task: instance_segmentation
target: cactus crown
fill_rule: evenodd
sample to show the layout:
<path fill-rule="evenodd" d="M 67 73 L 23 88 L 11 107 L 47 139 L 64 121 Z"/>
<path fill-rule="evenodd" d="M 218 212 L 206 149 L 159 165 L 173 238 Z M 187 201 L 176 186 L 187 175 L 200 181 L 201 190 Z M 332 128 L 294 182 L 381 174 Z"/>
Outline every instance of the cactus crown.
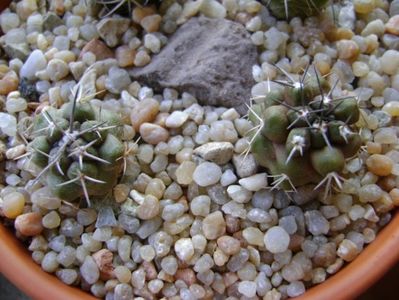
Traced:
<path fill-rule="evenodd" d="M 57 109 L 52 107 L 47 107 L 34 117 L 32 124 L 25 134 L 28 143 L 27 147 L 31 162 L 40 169 L 33 183 L 43 179 L 46 185 L 50 187 L 54 195 L 66 201 L 73 201 L 83 196 L 90 207 L 90 196 L 105 196 L 116 183 L 123 168 L 124 145 L 121 141 L 122 131 L 121 127 L 122 123 L 120 116 L 108 110 L 93 106 L 82 97 L 81 85 L 79 83 L 72 101 Z"/>
<path fill-rule="evenodd" d="M 310 76 L 307 68 L 300 80 L 296 80 L 281 68 L 280 70 L 287 77 L 286 81 L 274 80 L 284 88 L 277 90 L 271 90 L 259 101 L 249 108 L 249 119 L 255 125 L 249 134 L 251 150 L 260 165 L 267 168 L 274 179 L 274 188 L 281 187 L 286 190 L 293 190 L 297 187 L 308 184 L 314 184 L 316 189 L 326 183 L 328 188 L 335 182 L 339 187 L 342 179 L 339 175 L 345 164 L 345 159 L 351 157 L 357 153 L 361 145 L 361 138 L 355 127 L 360 115 L 358 101 L 352 96 L 333 98 L 333 92 L 337 83 L 330 87 L 326 79 L 318 76 L 315 69 L 315 75 Z"/>
<path fill-rule="evenodd" d="M 294 17 L 298 17 L 302 18 L 311 16 L 319 13 L 322 8 L 330 1 L 327 0 L 269 0 L 269 7 L 274 16 L 280 19 L 289 19 Z"/>

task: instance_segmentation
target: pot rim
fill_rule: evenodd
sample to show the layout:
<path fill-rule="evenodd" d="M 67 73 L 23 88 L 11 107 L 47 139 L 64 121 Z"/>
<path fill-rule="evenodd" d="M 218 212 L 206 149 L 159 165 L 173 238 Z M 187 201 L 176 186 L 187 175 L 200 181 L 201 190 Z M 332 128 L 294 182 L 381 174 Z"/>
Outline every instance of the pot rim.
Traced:
<path fill-rule="evenodd" d="M 372 285 L 379 279 L 395 264 L 399 261 L 399 217 L 399 211 L 397 211 L 390 223 L 381 230 L 374 241 L 366 247 L 358 257 L 324 282 L 306 291 L 304 295 L 296 298 L 298 300 L 314 300 L 335 299 L 339 300 L 350 299 L 354 299 Z M 0 272 L 18 287 L 28 295 L 34 299 L 41 300 L 49 299 L 66 300 L 95 300 L 93 296 L 78 288 L 65 285 L 55 276 L 45 272 L 33 261 L 26 247 L 4 226 L 0 223 Z"/>

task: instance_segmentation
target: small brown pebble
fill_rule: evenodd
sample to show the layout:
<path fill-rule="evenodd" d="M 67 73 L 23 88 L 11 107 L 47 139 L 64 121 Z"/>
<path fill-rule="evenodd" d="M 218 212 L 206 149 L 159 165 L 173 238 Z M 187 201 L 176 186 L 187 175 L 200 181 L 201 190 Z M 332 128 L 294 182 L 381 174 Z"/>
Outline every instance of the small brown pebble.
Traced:
<path fill-rule="evenodd" d="M 295 251 L 296 252 L 301 250 L 301 245 L 304 240 L 304 237 L 298 234 L 294 234 L 290 236 L 290 242 L 288 247 L 291 251 Z"/>
<path fill-rule="evenodd" d="M 396 187 L 396 180 L 397 176 L 391 175 L 384 177 L 379 180 L 377 184 L 378 185 L 384 190 L 388 192 L 392 190 L 392 189 Z"/>
<path fill-rule="evenodd" d="M 385 32 L 395 35 L 399 35 L 399 15 L 394 15 L 396 16 L 392 16 L 385 25 Z"/>
<path fill-rule="evenodd" d="M 144 17 L 152 15 L 156 12 L 155 8 L 152 6 L 147 6 L 139 7 L 141 6 L 137 6 L 133 9 L 132 14 L 132 19 L 135 23 L 139 24 Z"/>
<path fill-rule="evenodd" d="M 226 226 L 226 231 L 230 234 L 232 234 L 240 230 L 240 220 L 237 218 L 231 216 L 231 215 L 227 215 L 225 216 Z"/>
<path fill-rule="evenodd" d="M 161 20 L 162 22 L 162 18 L 160 15 L 156 14 L 152 15 L 150 15 L 143 18 L 140 22 L 140 24 L 144 29 L 146 31 L 149 33 L 158 31 L 160 26 Z"/>
<path fill-rule="evenodd" d="M 18 89 L 19 81 L 18 77 L 14 71 L 10 71 L 5 74 L 5 75 L 0 81 L 0 95 L 8 95 L 9 93 Z"/>
<path fill-rule="evenodd" d="M 159 111 L 159 103 L 157 100 L 150 98 L 146 98 L 135 105 L 132 110 L 131 115 L 131 123 L 135 130 L 136 131 L 138 131 L 141 125 L 146 122 L 152 122 L 156 117 Z"/>
<path fill-rule="evenodd" d="M 393 188 L 389 193 L 390 196 L 394 205 L 397 206 L 399 206 L 399 188 Z"/>
<path fill-rule="evenodd" d="M 226 287 L 227 287 L 233 284 L 238 281 L 238 275 L 237 277 L 236 273 L 232 272 L 227 272 L 229 273 L 225 273 L 223 276 L 224 283 Z"/>
<path fill-rule="evenodd" d="M 98 267 L 100 271 L 100 276 L 102 280 L 106 280 L 110 279 L 115 275 L 113 274 L 114 268 L 112 263 L 113 261 L 113 253 L 107 249 L 101 249 L 92 255 L 92 256 Z"/>
<path fill-rule="evenodd" d="M 30 212 L 30 213 L 26 213 L 18 216 L 15 220 L 14 227 L 15 225 L 16 230 L 20 232 L 22 235 L 29 236 L 33 236 L 38 235 L 42 232 L 43 228 L 42 223 L 42 218 L 39 212 Z"/>
<path fill-rule="evenodd" d="M 125 45 L 118 47 L 115 51 L 115 58 L 117 59 L 119 67 L 129 67 L 134 65 L 134 62 L 136 54 L 136 50 L 132 49 Z"/>
<path fill-rule="evenodd" d="M 367 151 L 370 154 L 380 154 L 382 151 L 382 145 L 380 143 L 370 142 L 370 141 L 366 143 Z"/>
<path fill-rule="evenodd" d="M 85 53 L 89 52 L 93 53 L 96 57 L 96 60 L 99 61 L 109 58 L 113 58 L 114 56 L 113 52 L 106 44 L 101 41 L 97 39 L 93 39 L 87 43 L 83 48 L 80 54 L 79 58 L 83 58 L 82 57 Z"/>
<path fill-rule="evenodd" d="M 175 279 L 178 280 L 178 279 L 182 280 L 189 286 L 190 286 L 196 282 L 196 278 L 195 274 L 193 270 L 189 268 L 184 268 L 186 269 L 178 269 L 175 274 Z"/>
<path fill-rule="evenodd" d="M 350 40 L 341 40 L 337 42 L 337 46 L 338 54 L 339 58 L 344 59 L 353 59 L 357 57 L 359 53 L 359 47 L 354 41 Z"/>
<path fill-rule="evenodd" d="M 252 15 L 245 12 L 241 12 L 237 14 L 235 18 L 235 21 L 242 24 L 243 25 L 244 25 L 250 21 L 252 17 Z"/>
<path fill-rule="evenodd" d="M 384 155 L 378 154 L 372 154 L 366 161 L 366 163 L 368 170 L 376 175 L 381 176 L 386 176 L 390 175 L 393 167 L 393 160 L 388 157 Z"/>

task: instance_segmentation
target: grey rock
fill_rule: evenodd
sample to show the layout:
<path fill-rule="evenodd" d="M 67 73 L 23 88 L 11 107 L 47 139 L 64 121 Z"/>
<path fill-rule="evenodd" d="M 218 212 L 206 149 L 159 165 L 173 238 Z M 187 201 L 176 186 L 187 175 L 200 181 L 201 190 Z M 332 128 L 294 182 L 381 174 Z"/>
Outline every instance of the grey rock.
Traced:
<path fill-rule="evenodd" d="M 194 150 L 194 154 L 201 156 L 205 160 L 211 161 L 217 164 L 222 165 L 226 164 L 232 158 L 234 151 L 234 146 L 229 142 L 211 142 L 200 146 Z"/>
<path fill-rule="evenodd" d="M 252 77 L 252 66 L 257 63 L 257 53 L 256 48 L 252 43 L 248 33 L 242 25 L 225 19 L 212 19 L 204 17 L 193 18 L 180 27 L 170 39 L 168 43 L 159 54 L 153 57 L 150 64 L 142 68 L 133 68 L 130 72 L 131 76 L 158 91 L 167 88 L 173 88 L 181 92 L 188 92 L 197 98 L 201 104 L 206 105 L 233 107 L 243 115 L 246 111 L 245 103 L 249 100 L 251 88 L 255 82 Z"/>
<path fill-rule="evenodd" d="M 320 211 L 316 210 L 311 210 L 313 211 L 308 211 L 304 213 L 307 228 L 310 233 L 316 236 L 319 235 L 323 234 L 327 234 L 330 228 L 328 220 L 322 215 Z"/>
<path fill-rule="evenodd" d="M 44 15 L 43 23 L 44 29 L 49 31 L 53 31 L 53 29 L 64 24 L 64 23 L 62 20 L 58 15 L 53 12 L 47 12 L 45 16 Z"/>

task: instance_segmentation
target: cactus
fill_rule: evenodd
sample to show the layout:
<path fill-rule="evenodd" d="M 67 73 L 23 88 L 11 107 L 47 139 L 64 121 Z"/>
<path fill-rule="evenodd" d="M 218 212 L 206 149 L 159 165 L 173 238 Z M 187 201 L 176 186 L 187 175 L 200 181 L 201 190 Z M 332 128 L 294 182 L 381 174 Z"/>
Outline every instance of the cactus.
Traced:
<path fill-rule="evenodd" d="M 105 10 L 105 15 L 101 16 L 104 18 L 109 16 L 113 14 L 114 13 L 119 13 L 128 17 L 130 17 L 132 10 L 133 7 L 137 6 L 142 7 L 140 6 L 145 6 L 155 1 L 151 0 L 97 0 L 96 2 L 99 4 L 103 5 Z"/>
<path fill-rule="evenodd" d="M 288 77 L 287 81 L 275 81 L 284 87 L 277 91 L 270 91 L 257 103 L 249 107 L 249 119 L 255 125 L 249 133 L 251 151 L 261 166 L 266 167 L 271 175 L 275 179 L 272 185 L 288 190 L 294 190 L 298 187 L 308 184 L 315 184 L 317 189 L 327 183 L 327 191 L 334 182 L 340 187 L 342 178 L 340 174 L 344 167 L 346 159 L 355 155 L 361 147 L 361 138 L 354 125 L 359 120 L 360 112 L 357 100 L 352 97 L 333 98 L 332 93 L 335 86 L 331 88 L 325 79 L 317 75 L 310 76 L 307 69 L 300 80 L 295 80 L 291 75 L 280 69 Z"/>
<path fill-rule="evenodd" d="M 93 106 L 88 102 L 82 100 L 79 84 L 73 101 L 65 104 L 58 109 L 51 107 L 47 107 L 34 117 L 31 128 L 26 137 L 29 142 L 27 146 L 30 161 L 41 169 L 33 182 L 37 182 L 42 179 L 43 183 L 50 187 L 54 195 L 68 202 L 84 197 L 89 207 L 91 203 L 90 196 L 104 196 L 113 188 L 122 172 L 125 147 L 121 140 L 122 130 L 122 120 L 118 115 L 108 110 Z"/>
<path fill-rule="evenodd" d="M 311 16 L 319 13 L 322 8 L 330 1 L 327 0 L 269 0 L 269 8 L 274 16 L 280 19 L 287 19 L 295 17 L 299 17 L 302 18 Z"/>

